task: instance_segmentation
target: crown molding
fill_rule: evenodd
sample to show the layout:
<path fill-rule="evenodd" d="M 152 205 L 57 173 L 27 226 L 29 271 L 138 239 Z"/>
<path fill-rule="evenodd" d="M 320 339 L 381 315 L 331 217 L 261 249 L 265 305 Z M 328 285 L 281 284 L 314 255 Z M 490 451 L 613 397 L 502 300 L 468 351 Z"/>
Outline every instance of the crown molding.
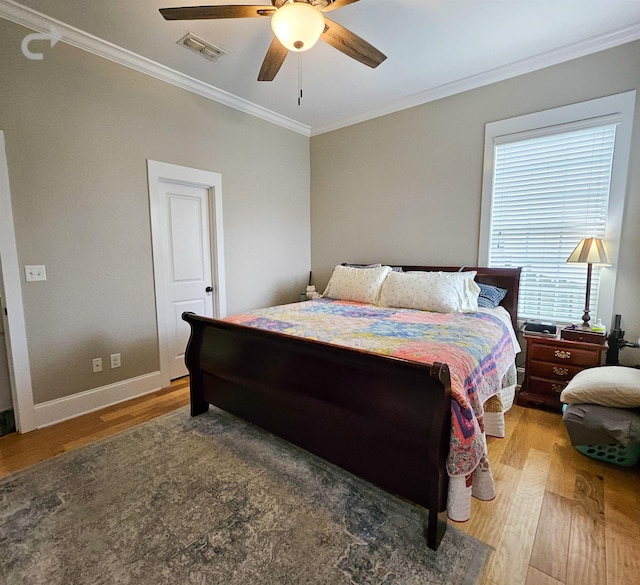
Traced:
<path fill-rule="evenodd" d="M 54 27 L 60 33 L 62 42 L 186 90 L 266 121 L 303 135 L 310 136 L 310 127 L 300 123 L 192 77 L 184 74 L 109 42 L 10 0 L 0 0 L 0 17 L 38 32 L 47 33 Z"/>
<path fill-rule="evenodd" d="M 625 44 L 640 39 L 640 22 L 569 45 L 518 61 L 424 91 L 387 103 L 381 107 L 311 128 L 311 137 L 400 111 L 453 95 L 525 74 Z"/>
<path fill-rule="evenodd" d="M 0 0 L 0 17 L 4 18 L 38 32 L 50 32 L 53 25 L 61 34 L 63 42 L 204 97 L 305 136 L 315 136 L 470 90 L 478 88 L 598 52 L 640 39 L 640 22 L 529 58 L 518 61 L 389 102 L 381 107 L 312 127 L 283 116 L 256 104 L 165 66 L 29 8 L 23 6 L 12 0 Z"/>

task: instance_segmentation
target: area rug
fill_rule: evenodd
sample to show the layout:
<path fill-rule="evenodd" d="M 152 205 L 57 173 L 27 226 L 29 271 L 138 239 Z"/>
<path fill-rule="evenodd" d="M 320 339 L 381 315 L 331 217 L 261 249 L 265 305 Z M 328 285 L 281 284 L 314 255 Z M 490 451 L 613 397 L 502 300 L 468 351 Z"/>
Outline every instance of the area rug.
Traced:
<path fill-rule="evenodd" d="M 490 547 L 450 526 L 437 552 L 428 549 L 425 542 L 426 510 L 395 497 L 266 432 L 217 409 L 192 419 L 185 407 L 153 421 L 0 479 L 0 585 L 198 584 L 253 585 L 321 584 L 325 585 L 422 584 L 475 585 L 488 558 Z"/>

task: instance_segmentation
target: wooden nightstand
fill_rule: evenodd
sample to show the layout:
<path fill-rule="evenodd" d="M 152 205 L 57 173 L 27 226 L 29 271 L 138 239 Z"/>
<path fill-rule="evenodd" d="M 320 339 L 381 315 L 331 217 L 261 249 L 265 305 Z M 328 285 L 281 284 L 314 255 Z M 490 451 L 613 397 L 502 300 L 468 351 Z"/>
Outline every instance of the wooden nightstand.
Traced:
<path fill-rule="evenodd" d="M 545 337 L 523 334 L 526 341 L 526 360 L 525 379 L 516 403 L 523 406 L 533 406 L 544 407 L 559 411 L 561 410 L 560 394 L 569 381 L 580 371 L 587 368 L 601 365 L 603 352 L 608 348 L 607 343 L 592 343 L 580 341 L 561 339 L 559 335 L 555 337 Z"/>

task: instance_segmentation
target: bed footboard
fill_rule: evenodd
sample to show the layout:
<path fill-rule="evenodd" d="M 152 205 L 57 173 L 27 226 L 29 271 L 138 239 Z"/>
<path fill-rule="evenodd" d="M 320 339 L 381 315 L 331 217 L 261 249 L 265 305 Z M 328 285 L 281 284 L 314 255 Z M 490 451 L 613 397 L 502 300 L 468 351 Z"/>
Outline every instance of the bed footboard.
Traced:
<path fill-rule="evenodd" d="M 422 364 L 244 326 L 185 313 L 182 318 L 192 326 L 185 359 L 191 376 L 191 415 L 195 416 L 206 411 L 211 404 L 253 423 L 389 491 L 429 509 L 426 544 L 435 551 L 445 531 L 448 478 L 446 470 L 451 424 L 449 371 L 446 364 Z"/>

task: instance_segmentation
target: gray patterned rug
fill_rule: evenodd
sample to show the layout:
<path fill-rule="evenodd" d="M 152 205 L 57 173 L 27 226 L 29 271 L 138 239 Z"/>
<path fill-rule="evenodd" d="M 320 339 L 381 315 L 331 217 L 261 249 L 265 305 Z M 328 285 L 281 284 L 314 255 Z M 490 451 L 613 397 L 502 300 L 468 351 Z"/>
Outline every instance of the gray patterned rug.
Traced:
<path fill-rule="evenodd" d="M 437 552 L 427 549 L 424 537 L 425 512 L 257 428 L 216 409 L 192 419 L 185 408 L 99 442 L 42 463 L 0 480 L 0 585 L 203 584 L 247 585 L 323 584 L 332 585 L 397 584 L 476 584 L 487 560 L 490 548 L 450 526 Z"/>

